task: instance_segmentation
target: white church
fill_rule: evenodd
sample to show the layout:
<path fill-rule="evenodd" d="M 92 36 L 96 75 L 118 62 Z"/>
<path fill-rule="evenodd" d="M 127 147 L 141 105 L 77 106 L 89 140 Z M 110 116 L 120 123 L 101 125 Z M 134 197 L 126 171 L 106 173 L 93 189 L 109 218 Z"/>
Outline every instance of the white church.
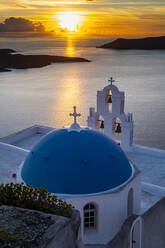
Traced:
<path fill-rule="evenodd" d="M 134 124 L 132 113 L 125 113 L 124 107 L 125 101 L 125 93 L 121 91 L 113 84 L 115 81 L 111 78 L 108 85 L 103 89 L 97 92 L 97 101 L 96 110 L 92 106 L 89 110 L 89 114 L 87 122 L 87 127 L 81 127 L 78 123 L 78 119 L 81 115 L 77 111 L 74 105 L 74 111 L 70 116 L 75 119 L 70 127 L 58 129 L 36 125 L 21 131 L 0 139 L 0 166 L 1 172 L 0 179 L 0 183 L 6 183 L 13 182 L 18 183 L 23 182 L 31 185 L 35 187 L 44 187 L 50 192 L 65 200 L 79 210 L 81 218 L 81 226 L 79 230 L 79 243 L 81 247 L 95 247 L 95 245 L 99 245 L 111 248 L 161 248 L 165 247 L 165 234 L 164 236 L 165 225 L 165 151 L 153 148 L 140 146 L 133 143 Z"/>

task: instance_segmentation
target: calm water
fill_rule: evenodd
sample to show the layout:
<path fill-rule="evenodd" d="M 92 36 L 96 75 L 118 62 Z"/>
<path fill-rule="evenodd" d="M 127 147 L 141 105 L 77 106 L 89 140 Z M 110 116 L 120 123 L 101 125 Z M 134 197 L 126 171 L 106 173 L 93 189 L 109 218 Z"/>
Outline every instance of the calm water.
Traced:
<path fill-rule="evenodd" d="M 80 56 L 92 60 L 92 63 L 58 64 L 54 64 L 43 68 L 23 70 L 14 70 L 9 73 L 0 73 L 0 113 L 1 117 L 0 128 L 0 136 L 4 136 L 37 123 L 50 126 L 59 127 L 70 125 L 72 121 L 68 114 L 72 111 L 72 106 L 76 105 L 83 116 L 79 120 L 80 124 L 85 125 L 88 113 L 88 107 L 96 105 L 96 91 L 102 89 L 107 83 L 108 78 L 112 76 L 117 80 L 116 85 L 126 93 L 126 111 L 134 112 L 135 128 L 135 143 L 144 145 L 157 147 L 165 149 L 165 133 L 164 129 L 165 117 L 164 111 L 165 101 L 165 51 L 114 51 L 94 48 L 94 46 L 103 43 L 103 40 L 90 40 L 65 41 L 52 39 L 39 41 L 38 39 L 20 39 L 10 40 L 0 38 L 0 48 L 8 47 L 13 48 L 28 54 L 52 54 L 57 55 Z"/>

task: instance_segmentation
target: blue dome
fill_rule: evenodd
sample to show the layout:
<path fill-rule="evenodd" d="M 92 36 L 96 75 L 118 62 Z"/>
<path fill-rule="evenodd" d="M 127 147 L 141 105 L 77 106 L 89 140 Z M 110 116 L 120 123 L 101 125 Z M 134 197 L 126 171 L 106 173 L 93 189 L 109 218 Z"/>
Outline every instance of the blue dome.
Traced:
<path fill-rule="evenodd" d="M 26 183 L 36 187 L 45 187 L 50 193 L 65 194 L 91 194 L 111 190 L 127 182 L 132 175 L 132 167 L 127 158 L 119 146 L 111 139 L 99 132 L 88 129 L 82 129 L 78 131 L 66 129 L 59 129 L 47 134 L 33 149 L 29 154 L 23 165 L 21 172 L 22 179 Z"/>

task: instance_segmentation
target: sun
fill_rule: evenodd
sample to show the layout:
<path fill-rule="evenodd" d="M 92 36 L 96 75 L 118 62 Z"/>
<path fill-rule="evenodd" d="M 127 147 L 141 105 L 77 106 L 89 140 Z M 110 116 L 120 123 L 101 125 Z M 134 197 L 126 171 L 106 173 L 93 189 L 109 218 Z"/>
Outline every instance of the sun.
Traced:
<path fill-rule="evenodd" d="M 65 12 L 61 13 L 58 17 L 59 21 L 59 27 L 64 30 L 66 30 L 70 32 L 77 32 L 79 30 L 81 23 L 81 16 L 73 12 Z"/>

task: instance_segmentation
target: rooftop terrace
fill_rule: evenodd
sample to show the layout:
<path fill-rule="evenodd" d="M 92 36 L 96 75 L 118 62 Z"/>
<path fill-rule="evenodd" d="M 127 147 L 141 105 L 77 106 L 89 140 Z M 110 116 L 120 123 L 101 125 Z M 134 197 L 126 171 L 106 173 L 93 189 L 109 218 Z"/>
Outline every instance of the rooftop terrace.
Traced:
<path fill-rule="evenodd" d="M 53 130 L 53 128 L 35 125 L 35 126 L 26 129 L 8 136 L 0 139 L 0 168 L 1 172 L 0 177 L 0 183 L 8 183 L 17 180 L 13 176 L 14 173 L 17 173 L 20 165 L 24 160 L 28 153 L 29 152 L 25 150 L 31 150 L 34 145 L 44 136 L 49 132 Z M 136 166 L 142 173 L 142 181 L 148 183 L 154 184 L 160 186 L 165 187 L 165 151 L 160 150 L 156 149 L 139 146 L 134 145 L 132 151 L 125 152 L 128 157 Z M 157 202 L 161 197 L 148 192 L 144 192 L 144 189 L 142 192 L 142 212 Z M 8 147 L 4 147 L 1 142 L 12 145 L 10 150 Z M 21 149 L 17 151 L 13 148 L 18 147 Z"/>

